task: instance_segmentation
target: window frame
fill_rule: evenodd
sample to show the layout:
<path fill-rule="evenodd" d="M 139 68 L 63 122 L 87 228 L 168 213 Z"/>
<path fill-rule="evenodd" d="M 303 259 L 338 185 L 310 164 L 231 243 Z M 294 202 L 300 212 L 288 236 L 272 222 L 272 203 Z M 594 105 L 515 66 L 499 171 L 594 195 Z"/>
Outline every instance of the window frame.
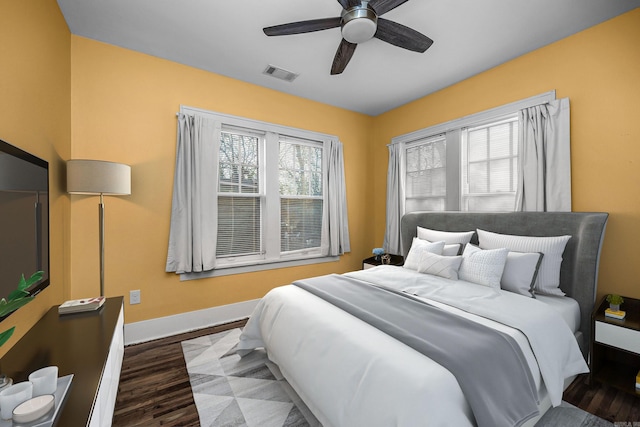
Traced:
<path fill-rule="evenodd" d="M 232 131 L 246 132 L 252 135 L 263 135 L 263 141 L 259 143 L 259 164 L 265 165 L 259 180 L 261 207 L 272 214 L 262 216 L 262 234 L 264 257 L 255 256 L 239 257 L 217 257 L 217 267 L 213 270 L 203 272 L 181 273 L 180 281 L 222 276 L 311 264 L 339 261 L 339 256 L 331 256 L 321 254 L 327 246 L 325 239 L 329 234 L 323 230 L 327 227 L 326 211 L 322 218 L 323 233 L 323 242 L 318 249 L 280 253 L 279 169 L 278 165 L 279 141 L 279 135 L 296 140 L 306 141 L 320 145 L 323 149 L 323 167 L 322 172 L 323 204 L 327 204 L 326 169 L 328 167 L 326 146 L 328 142 L 338 140 L 337 136 L 290 127 L 181 105 L 180 113 L 188 115 L 198 114 L 216 120 L 216 133 Z M 269 229 L 270 236 L 277 235 L 277 239 L 264 236 Z M 218 190 L 216 197 L 221 194 Z M 269 149 L 276 146 L 278 149 Z"/>
<path fill-rule="evenodd" d="M 246 263 L 256 262 L 262 260 L 265 252 L 264 241 L 264 231 L 265 227 L 264 220 L 264 215 L 262 215 L 266 207 L 265 178 L 263 170 L 266 166 L 264 159 L 264 154 L 266 145 L 263 141 L 266 135 L 262 132 L 256 132 L 250 129 L 240 128 L 229 126 L 222 124 L 220 127 L 220 133 L 225 133 L 256 138 L 258 139 L 257 150 L 258 188 L 256 192 L 234 192 L 220 191 L 220 182 L 218 182 L 217 201 L 220 197 L 251 198 L 259 200 L 261 213 L 260 224 L 260 230 L 261 242 L 259 252 L 246 255 L 232 255 L 216 256 L 218 264 L 216 268 L 225 268 L 235 265 L 234 259 L 240 258 Z M 218 168 L 221 163 L 219 159 Z"/>

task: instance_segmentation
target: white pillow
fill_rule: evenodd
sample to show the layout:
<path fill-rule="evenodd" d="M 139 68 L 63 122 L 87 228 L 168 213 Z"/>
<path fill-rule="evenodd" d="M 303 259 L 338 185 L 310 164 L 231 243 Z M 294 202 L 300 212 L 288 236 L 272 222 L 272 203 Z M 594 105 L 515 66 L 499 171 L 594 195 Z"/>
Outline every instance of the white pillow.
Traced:
<path fill-rule="evenodd" d="M 462 256 L 443 256 L 428 252 L 423 252 L 417 272 L 435 275 L 449 279 L 458 280 L 458 270 L 462 261 Z"/>
<path fill-rule="evenodd" d="M 443 241 L 447 244 L 465 244 L 469 243 L 475 231 L 461 232 L 448 232 L 429 229 L 417 226 L 417 238 L 430 241 Z"/>
<path fill-rule="evenodd" d="M 454 256 L 461 255 L 462 249 L 464 245 L 459 243 L 455 243 L 457 244 L 445 244 L 441 254 L 444 256 Z M 429 240 L 419 239 L 430 243 L 431 243 Z"/>
<path fill-rule="evenodd" d="M 414 237 L 411 246 L 404 263 L 403 267 L 417 271 L 423 253 L 428 252 L 437 254 L 441 254 L 445 243 L 442 241 L 432 243 Z"/>
<path fill-rule="evenodd" d="M 544 255 L 543 253 L 524 253 L 511 251 L 508 254 L 502 277 L 500 284 L 502 289 L 522 295 L 535 298 L 534 291 L 534 287 L 540 265 Z"/>
<path fill-rule="evenodd" d="M 507 235 L 490 232 L 478 229 L 479 246 L 484 249 L 507 248 L 512 251 L 523 252 L 542 252 L 544 255 L 539 268 L 535 286 L 535 292 L 545 294 L 562 296 L 566 295 L 559 289 L 561 262 L 562 264 L 562 254 L 571 236 L 567 235 L 561 236 L 542 237 Z"/>
<path fill-rule="evenodd" d="M 504 270 L 507 257 L 509 250 L 505 248 L 487 250 L 483 250 L 468 243 L 462 255 L 462 262 L 458 273 L 459 279 L 485 286 L 500 289 L 500 281 Z"/>

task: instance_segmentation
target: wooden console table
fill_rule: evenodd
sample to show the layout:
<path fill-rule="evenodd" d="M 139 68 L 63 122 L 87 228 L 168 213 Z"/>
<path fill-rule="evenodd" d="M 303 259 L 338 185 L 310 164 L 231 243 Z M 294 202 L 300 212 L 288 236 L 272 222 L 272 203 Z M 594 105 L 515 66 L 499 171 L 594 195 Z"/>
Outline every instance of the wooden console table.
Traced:
<path fill-rule="evenodd" d="M 9 351 L 0 361 L 1 372 L 13 379 L 14 383 L 27 380 L 30 373 L 44 366 L 55 365 L 59 367 L 59 376 L 74 375 L 70 388 L 55 425 L 60 427 L 91 426 L 107 426 L 111 425 L 124 349 L 124 338 L 123 297 L 108 298 L 99 311 L 58 316 L 57 306 L 52 307 Z"/>

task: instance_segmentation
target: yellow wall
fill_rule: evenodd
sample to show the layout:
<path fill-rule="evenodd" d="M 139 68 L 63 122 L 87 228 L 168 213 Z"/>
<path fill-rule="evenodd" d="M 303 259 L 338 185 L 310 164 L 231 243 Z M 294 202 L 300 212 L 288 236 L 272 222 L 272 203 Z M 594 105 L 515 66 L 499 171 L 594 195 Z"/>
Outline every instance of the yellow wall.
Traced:
<path fill-rule="evenodd" d="M 68 220 L 69 200 L 64 194 L 64 162 L 70 153 L 70 33 L 55 0 L 27 1 L 0 0 L 0 138 L 49 162 L 50 196 L 50 254 L 50 286 L 25 308 L 14 313 L 0 324 L 0 330 L 4 331 L 15 325 L 17 329 L 10 341 L 1 348 L 0 355 L 4 354 L 52 305 L 59 304 L 65 297 L 65 290 L 68 286 L 69 234 L 69 224 Z M 33 272 L 23 272 L 28 276 Z"/>
<path fill-rule="evenodd" d="M 106 295 L 126 295 L 125 316 L 126 323 L 259 298 L 272 288 L 304 277 L 358 269 L 363 258 L 369 256 L 373 244 L 369 233 L 366 189 L 368 180 L 366 172 L 372 118 L 249 84 L 182 65 L 80 37 L 72 36 L 72 157 L 98 159 L 121 162 L 132 165 L 132 195 L 127 197 L 105 197 L 106 225 Z M 176 143 L 176 114 L 181 104 L 288 126 L 337 135 L 344 145 L 350 231 L 352 251 L 338 262 L 181 282 L 176 274 L 164 272 L 167 252 Z M 71 292 L 74 299 L 94 295 L 99 289 L 97 197 L 71 196 Z M 140 288 L 142 304 L 128 306 L 128 292 Z"/>
<path fill-rule="evenodd" d="M 374 124 L 373 170 L 386 170 L 388 158 L 385 146 L 392 137 L 555 89 L 558 98 L 569 97 L 571 104 L 572 205 L 574 211 L 604 211 L 610 213 L 600 267 L 598 295 L 614 292 L 640 299 L 640 269 L 638 243 L 640 239 L 640 199 L 638 192 L 640 181 L 640 61 L 640 8 L 616 18 L 518 58 L 433 94 L 377 117 Z M 373 227 L 379 240 L 384 232 L 384 194 L 375 193 L 373 203 L 376 215 Z M 376 174 L 376 186 L 384 185 L 384 177 Z"/>

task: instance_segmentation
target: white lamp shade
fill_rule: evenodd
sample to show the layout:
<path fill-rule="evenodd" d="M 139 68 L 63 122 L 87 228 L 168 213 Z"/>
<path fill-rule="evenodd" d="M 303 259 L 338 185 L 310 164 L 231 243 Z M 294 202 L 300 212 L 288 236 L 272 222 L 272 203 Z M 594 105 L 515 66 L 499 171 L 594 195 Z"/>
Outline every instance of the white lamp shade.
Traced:
<path fill-rule="evenodd" d="M 67 160 L 67 192 L 74 194 L 96 194 L 127 195 L 131 195 L 131 166 L 113 162 L 93 160 Z"/>

